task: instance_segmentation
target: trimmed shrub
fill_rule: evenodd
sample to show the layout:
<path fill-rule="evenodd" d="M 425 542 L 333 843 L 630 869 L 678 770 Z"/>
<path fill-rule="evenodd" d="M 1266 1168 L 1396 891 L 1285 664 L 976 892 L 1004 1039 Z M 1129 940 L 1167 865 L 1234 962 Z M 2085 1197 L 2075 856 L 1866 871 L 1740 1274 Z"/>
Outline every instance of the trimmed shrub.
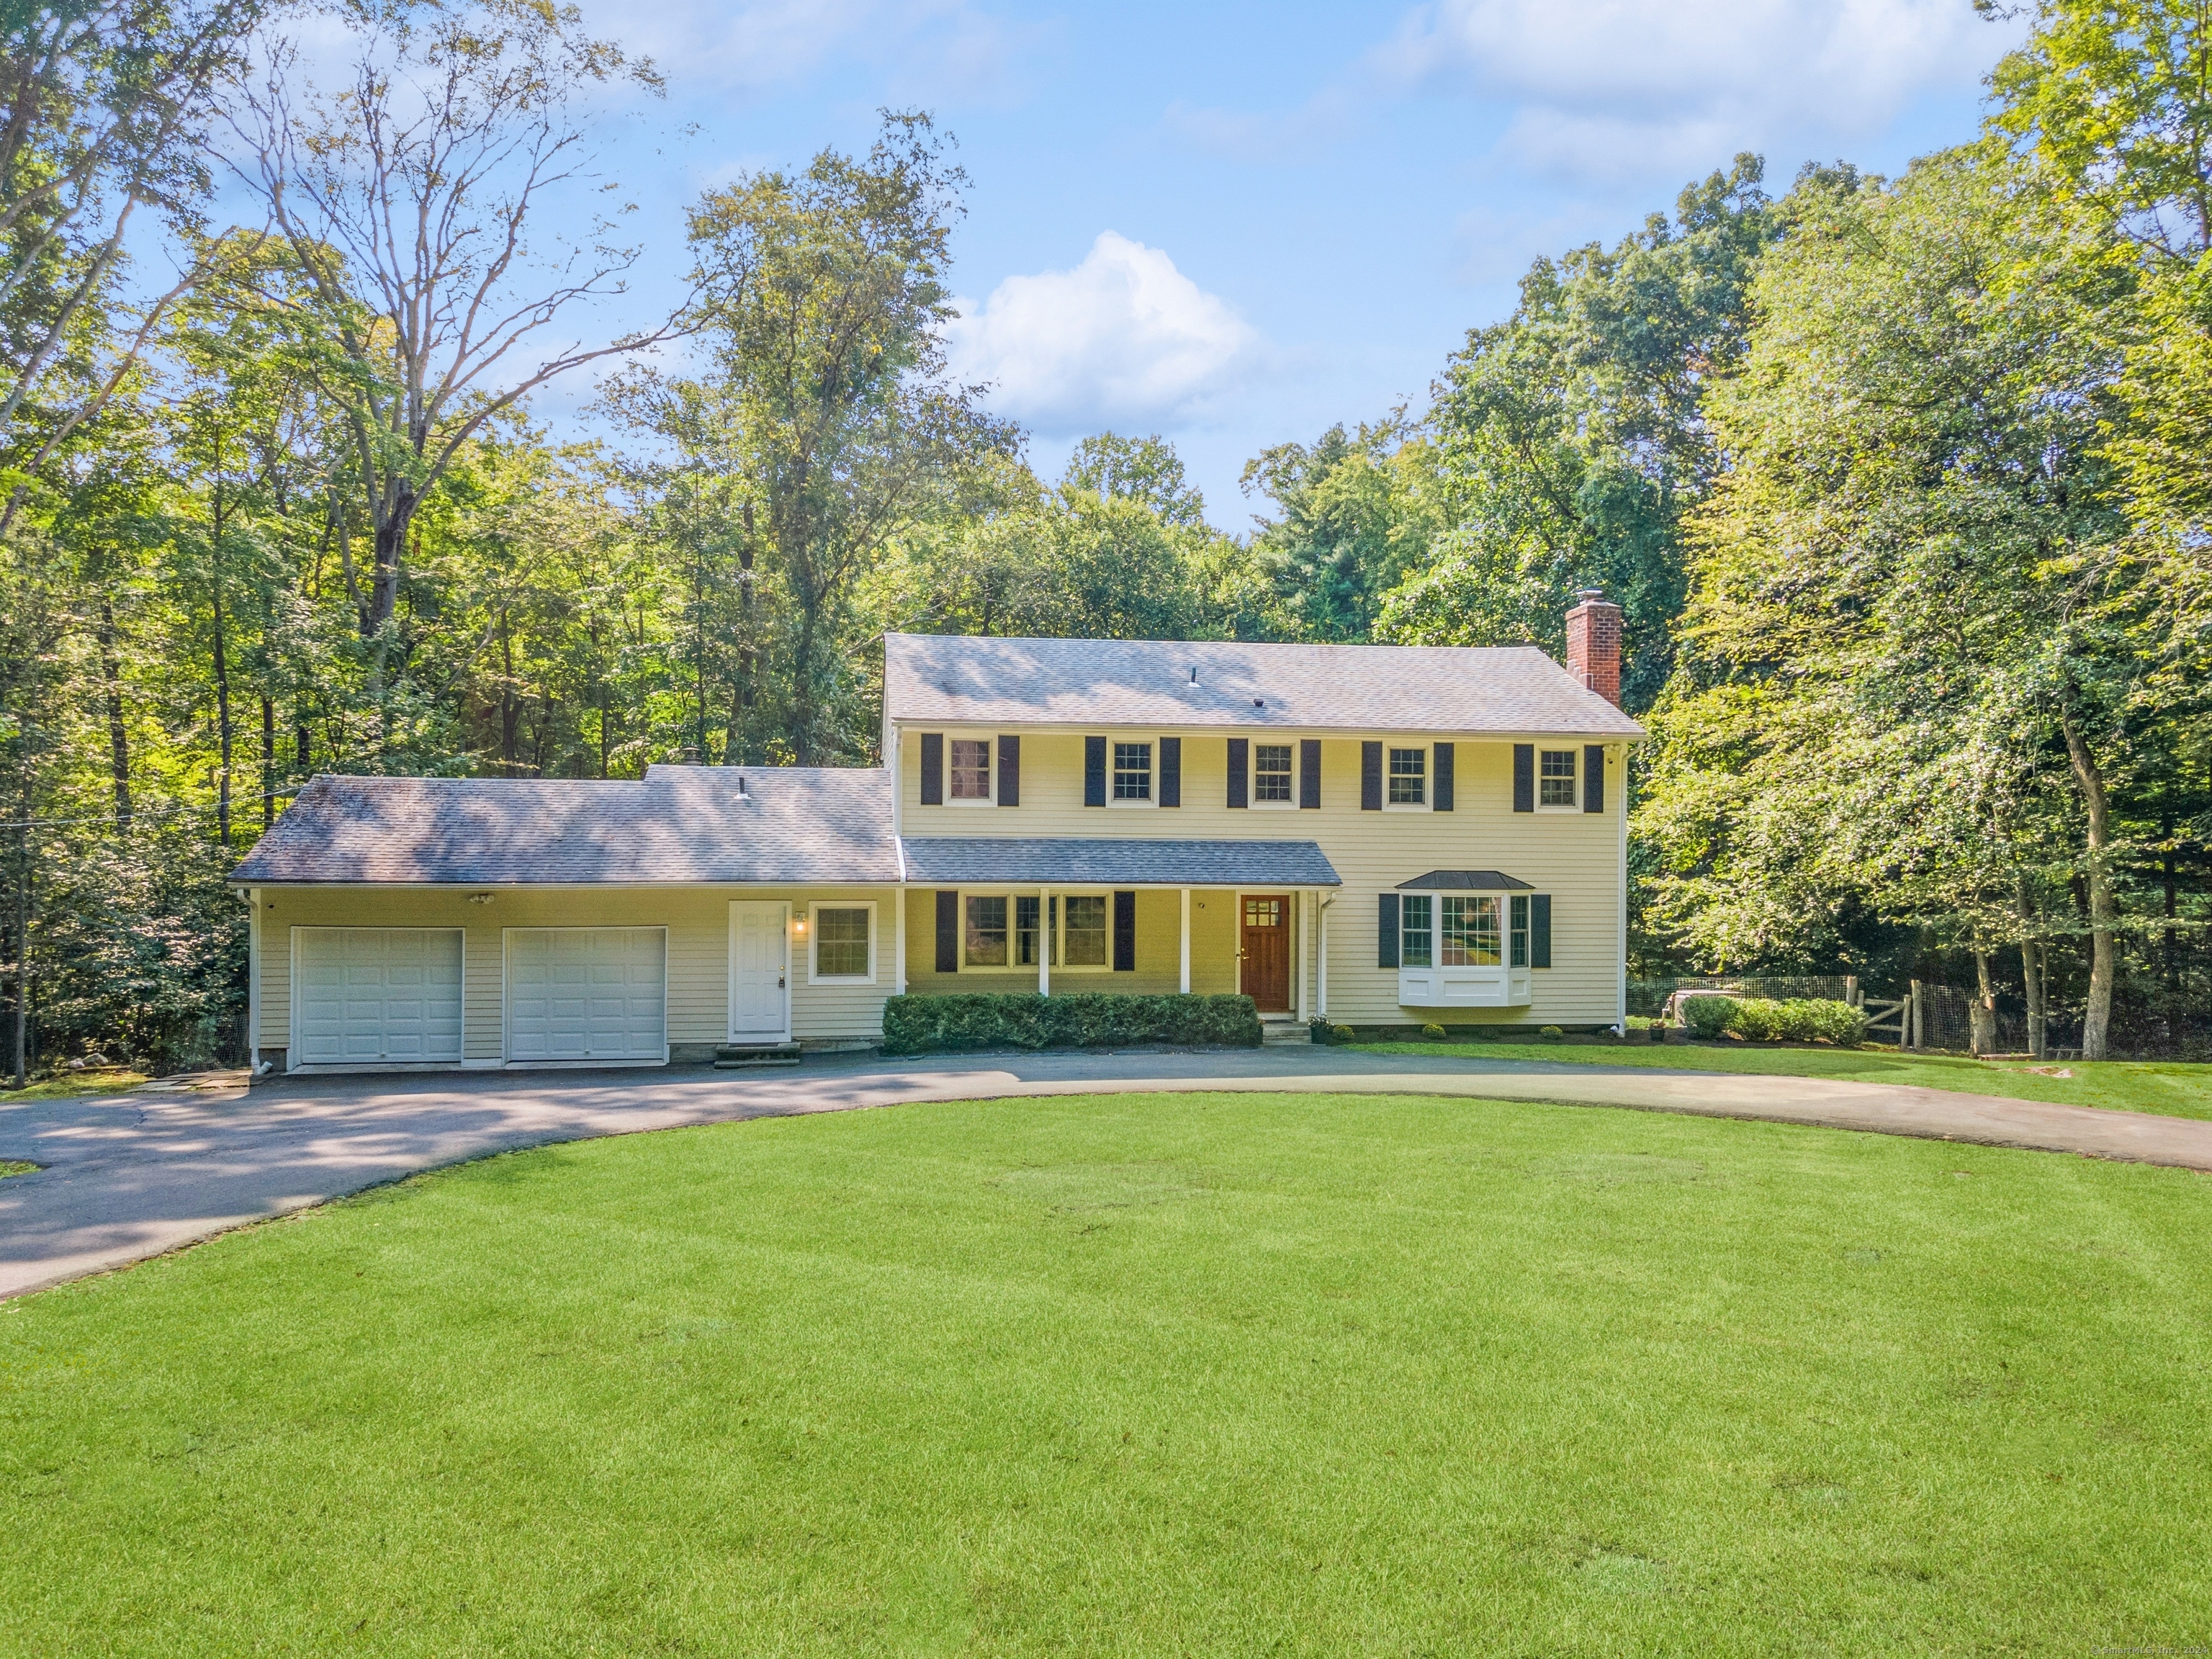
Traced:
<path fill-rule="evenodd" d="M 1540 1029 L 1540 1035 L 1542 1039 L 1548 1042 L 1563 1042 L 1566 1035 L 1564 1029 L 1556 1025 L 1547 1025 Z"/>
<path fill-rule="evenodd" d="M 1741 1003 L 1736 999 L 1720 995 L 1704 995 L 1684 1000 L 1680 1006 L 1686 1024 L 1698 1038 L 1710 1041 L 1717 1039 L 1735 1028 Z"/>
<path fill-rule="evenodd" d="M 1330 1028 L 1333 1042 L 1339 1044 L 1348 1044 L 1357 1040 L 1357 1033 L 1354 1028 L 1346 1024 L 1336 1024 Z"/>
<path fill-rule="evenodd" d="M 991 1048 L 1078 1048 L 1159 1042 L 1255 1047 L 1261 1043 L 1261 1027 L 1253 1000 L 1243 995 L 1181 996 L 1091 994 L 1042 996 L 1030 993 L 894 996 L 884 1004 L 883 1052 L 901 1054 Z"/>
<path fill-rule="evenodd" d="M 1758 998 L 1741 998 L 1735 1003 L 1735 1016 L 1730 1028 L 1736 1036 L 1747 1042 L 1767 1042 L 1778 1040 L 1783 1036 L 1783 1005 L 1771 1000 Z"/>
<path fill-rule="evenodd" d="M 1447 1040 L 1448 1034 L 1443 1026 L 1431 1022 L 1421 1028 L 1421 1036 L 1429 1041 L 1440 1042 Z"/>
<path fill-rule="evenodd" d="M 1815 1011 L 1816 1026 L 1814 1038 L 1830 1042 L 1840 1047 L 1856 1048 L 1864 1042 L 1866 1032 L 1866 1017 L 1863 1010 L 1838 1000 L 1821 1000 L 1811 1002 L 1809 1006 Z"/>

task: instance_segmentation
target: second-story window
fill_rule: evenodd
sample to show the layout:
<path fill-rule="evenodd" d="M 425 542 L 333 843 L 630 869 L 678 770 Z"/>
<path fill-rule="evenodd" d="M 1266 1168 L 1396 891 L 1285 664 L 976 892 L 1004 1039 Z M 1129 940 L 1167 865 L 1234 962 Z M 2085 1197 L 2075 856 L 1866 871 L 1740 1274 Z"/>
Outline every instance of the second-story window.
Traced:
<path fill-rule="evenodd" d="M 1547 807 L 1573 807 L 1577 805 L 1576 773 L 1577 753 L 1570 749 L 1560 750 L 1547 750 L 1540 751 L 1539 805 Z"/>
<path fill-rule="evenodd" d="M 1419 805 L 1425 803 L 1426 748 L 1391 748 L 1388 754 L 1388 803 L 1393 805 Z"/>
<path fill-rule="evenodd" d="M 991 799 L 991 745 L 988 739 L 954 739 L 951 743 L 951 795 L 954 800 L 988 801 Z"/>
<path fill-rule="evenodd" d="M 1254 799 L 1260 802 L 1289 803 L 1293 799 L 1291 744 L 1255 744 L 1254 747 Z"/>
<path fill-rule="evenodd" d="M 1116 742 L 1113 745 L 1112 797 L 1115 801 L 1149 802 L 1152 798 L 1152 744 L 1144 742 Z"/>

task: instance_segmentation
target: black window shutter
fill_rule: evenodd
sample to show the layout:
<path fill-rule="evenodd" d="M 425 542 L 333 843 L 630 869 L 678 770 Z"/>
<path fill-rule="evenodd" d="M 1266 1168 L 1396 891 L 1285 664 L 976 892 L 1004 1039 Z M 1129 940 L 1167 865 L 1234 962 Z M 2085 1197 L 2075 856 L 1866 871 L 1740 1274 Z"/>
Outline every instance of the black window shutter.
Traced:
<path fill-rule="evenodd" d="M 1513 753 L 1513 811 L 1534 813 L 1535 809 L 1534 748 L 1534 744 L 1515 744 Z"/>
<path fill-rule="evenodd" d="M 1182 741 L 1179 738 L 1162 738 L 1160 741 L 1159 769 L 1159 805 L 1164 808 L 1179 808 L 1181 804 L 1181 760 Z"/>
<path fill-rule="evenodd" d="M 1393 891 L 1379 895 L 1378 927 L 1378 968 L 1395 969 L 1400 966 L 1400 896 Z"/>
<path fill-rule="evenodd" d="M 945 752 L 945 738 L 942 733 L 923 733 L 921 739 L 921 804 L 927 805 L 942 805 L 944 800 Z"/>
<path fill-rule="evenodd" d="M 1454 811 L 1455 745 L 1449 743 L 1439 743 L 1433 745 L 1434 760 L 1433 764 L 1432 810 L 1441 811 Z"/>
<path fill-rule="evenodd" d="M 1231 808 L 1247 808 L 1249 804 L 1249 739 L 1231 738 L 1227 741 L 1227 805 Z"/>
<path fill-rule="evenodd" d="M 997 805 L 1003 807 L 1019 805 L 1020 769 L 1020 738 L 1017 734 L 998 738 L 998 761 L 999 769 Z"/>
<path fill-rule="evenodd" d="M 1085 806 L 1089 807 L 1103 807 L 1106 804 L 1107 778 L 1107 738 L 1102 736 L 1085 736 Z"/>
<path fill-rule="evenodd" d="M 1379 741 L 1362 743 L 1361 811 L 1381 811 L 1383 804 L 1382 745 Z"/>
<path fill-rule="evenodd" d="M 1552 965 L 1551 924 L 1552 921 L 1552 896 L 1547 893 L 1530 896 L 1530 962 L 1533 968 L 1549 969 Z"/>
<path fill-rule="evenodd" d="M 1132 890 L 1120 890 L 1114 892 L 1113 933 L 1113 970 L 1118 972 L 1133 972 L 1135 968 L 1135 924 L 1136 893 Z"/>
<path fill-rule="evenodd" d="M 1583 809 L 1586 813 L 1602 813 L 1605 810 L 1605 771 L 1606 752 L 1601 745 L 1589 745 L 1584 748 Z"/>
<path fill-rule="evenodd" d="M 1300 740 L 1300 757 L 1299 805 L 1302 809 L 1319 809 L 1322 804 L 1321 784 L 1322 742 L 1318 739 L 1308 738 Z"/>
<path fill-rule="evenodd" d="M 959 896 L 957 891 L 939 890 L 936 893 L 936 972 L 956 973 L 959 964 Z"/>

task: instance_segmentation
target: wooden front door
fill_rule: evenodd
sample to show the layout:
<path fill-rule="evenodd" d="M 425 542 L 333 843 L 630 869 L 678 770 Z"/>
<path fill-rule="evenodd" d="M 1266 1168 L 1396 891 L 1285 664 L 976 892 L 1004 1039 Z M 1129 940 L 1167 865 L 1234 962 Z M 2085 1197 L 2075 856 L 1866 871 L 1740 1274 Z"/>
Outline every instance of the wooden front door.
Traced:
<path fill-rule="evenodd" d="M 1289 898 L 1283 896 L 1247 896 L 1242 899 L 1241 954 L 1242 957 L 1242 989 L 1262 1012 L 1287 1012 L 1290 1006 L 1291 915 Z"/>

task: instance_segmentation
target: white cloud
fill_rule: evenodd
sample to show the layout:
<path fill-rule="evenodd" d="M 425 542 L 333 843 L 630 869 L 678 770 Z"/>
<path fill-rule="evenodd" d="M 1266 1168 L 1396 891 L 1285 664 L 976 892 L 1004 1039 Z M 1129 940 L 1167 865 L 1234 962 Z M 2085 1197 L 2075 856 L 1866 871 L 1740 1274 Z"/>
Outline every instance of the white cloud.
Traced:
<path fill-rule="evenodd" d="M 620 0 L 587 0 L 586 12 L 595 27 L 616 35 L 627 48 L 651 57 L 672 82 L 694 88 L 706 84 L 750 93 L 784 90 L 840 63 L 857 60 L 887 71 L 887 88 L 896 96 L 972 98 L 1002 94 L 1027 33 L 964 0 L 756 0 L 732 5 L 726 0 L 659 0 L 641 7 Z"/>
<path fill-rule="evenodd" d="M 1508 158 L 1550 174 L 1596 179 L 1710 164 L 1734 150 L 1771 143 L 1778 135 L 1850 138 L 1877 131 L 1923 92 L 1971 87 L 2013 35 L 1979 19 L 1964 0 L 1434 0 L 1409 15 L 1394 38 L 1371 55 L 1368 71 L 1385 85 L 1462 92 L 1517 106 L 1500 149 Z"/>
<path fill-rule="evenodd" d="M 945 337 L 953 368 L 964 380 L 994 382 L 993 407 L 1048 433 L 1091 430 L 1118 422 L 1177 422 L 1202 417 L 1221 398 L 1265 370 L 1271 355 L 1259 334 L 1222 299 L 1200 289 L 1163 252 L 1107 230 L 1073 270 L 1007 277 L 981 304 L 963 299 Z"/>

